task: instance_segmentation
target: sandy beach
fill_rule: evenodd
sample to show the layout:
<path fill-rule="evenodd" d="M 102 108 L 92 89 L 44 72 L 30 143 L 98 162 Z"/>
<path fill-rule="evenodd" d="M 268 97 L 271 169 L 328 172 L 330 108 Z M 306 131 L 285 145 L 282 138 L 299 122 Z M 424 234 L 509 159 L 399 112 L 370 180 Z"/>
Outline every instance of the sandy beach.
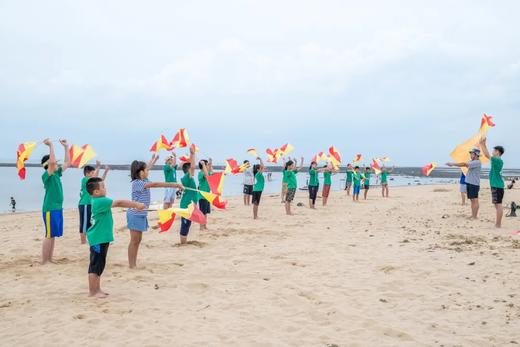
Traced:
<path fill-rule="evenodd" d="M 87 298 L 88 247 L 79 244 L 77 210 L 65 212 L 65 236 L 57 241 L 55 255 L 56 264 L 41 267 L 39 260 L 43 229 L 40 212 L 0 216 L 0 274 L 0 346 L 338 346 L 500 346 L 520 344 L 520 236 L 511 236 L 512 231 L 520 229 L 519 218 L 504 218 L 503 230 L 494 229 L 494 210 L 487 185 L 482 190 L 480 220 L 468 221 L 469 207 L 459 206 L 458 185 L 391 188 L 389 200 L 381 198 L 379 189 L 370 190 L 369 200 L 354 204 L 341 192 L 332 193 L 329 206 L 314 211 L 307 208 L 306 193 L 299 193 L 295 202 L 305 202 L 305 207 L 294 207 L 295 216 L 287 218 L 277 196 L 266 196 L 260 208 L 260 220 L 252 221 L 250 208 L 242 207 L 240 198 L 232 198 L 228 211 L 214 211 L 209 220 L 209 231 L 200 234 L 197 227 L 192 228 L 191 245 L 178 248 L 178 220 L 169 233 L 147 232 L 140 250 L 137 270 L 128 270 L 127 263 L 128 232 L 125 227 L 125 213 L 115 209 L 115 242 L 110 246 L 107 267 L 102 277 L 102 287 L 111 295 L 106 299 Z M 505 203 L 520 201 L 520 190 L 506 191 Z M 149 215 L 151 224 L 156 224 L 157 214 Z"/>

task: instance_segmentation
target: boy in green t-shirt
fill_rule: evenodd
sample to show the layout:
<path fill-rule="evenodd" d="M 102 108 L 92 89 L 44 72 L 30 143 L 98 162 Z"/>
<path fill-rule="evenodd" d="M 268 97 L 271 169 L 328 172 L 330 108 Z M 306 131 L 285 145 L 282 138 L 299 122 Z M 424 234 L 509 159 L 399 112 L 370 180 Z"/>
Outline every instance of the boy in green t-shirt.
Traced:
<path fill-rule="evenodd" d="M 388 175 L 393 172 L 393 169 L 387 169 L 387 168 L 383 166 L 381 170 L 381 180 L 382 192 L 382 196 L 388 198 L 389 191 L 388 186 Z"/>
<path fill-rule="evenodd" d="M 195 166 L 196 160 L 195 153 L 195 149 L 192 145 L 190 148 L 190 162 L 184 163 L 182 166 L 182 170 L 184 174 L 181 180 L 182 186 L 190 189 L 184 189 L 183 192 L 180 203 L 180 208 L 187 208 L 192 202 L 197 205 L 198 198 L 198 194 L 196 190 L 196 183 L 194 178 L 195 174 Z M 191 225 L 191 221 L 181 217 L 180 240 L 181 245 L 186 244 Z"/>
<path fill-rule="evenodd" d="M 112 200 L 106 197 L 106 189 L 102 178 L 96 177 L 88 178 L 86 185 L 86 189 L 92 200 L 92 224 L 88 230 L 86 235 L 90 246 L 90 261 L 88 270 L 89 284 L 89 297 L 105 298 L 108 294 L 102 291 L 100 287 L 100 277 L 104 271 L 109 244 L 114 240 L 113 233 L 113 219 L 111 209 L 115 207 L 133 208 L 140 211 L 146 207 L 143 203 L 125 200 Z"/>
<path fill-rule="evenodd" d="M 373 170 L 369 167 L 365 167 L 364 178 L 364 200 L 366 200 L 370 186 L 370 178 L 372 171 Z"/>
<path fill-rule="evenodd" d="M 200 170 L 198 176 L 199 187 L 197 188 L 201 191 L 206 192 L 210 192 L 210 186 L 206 178 L 212 174 L 212 159 L 210 158 L 207 160 L 201 160 L 199 163 L 199 168 Z M 198 194 L 198 201 L 199 207 L 202 213 L 206 216 L 211 213 L 211 205 L 209 201 L 204 198 L 201 194 Z M 200 230 L 207 230 L 207 224 L 200 224 Z"/>
<path fill-rule="evenodd" d="M 259 160 L 259 164 L 255 164 L 253 167 L 253 172 L 255 180 L 254 182 L 253 189 L 252 201 L 253 207 L 253 218 L 258 220 L 258 210 L 262 194 L 265 184 L 265 179 L 263 175 L 265 168 L 264 164 L 261 158 L 259 157 L 256 159 Z"/>
<path fill-rule="evenodd" d="M 172 155 L 166 159 L 165 164 L 163 167 L 163 171 L 165 179 L 165 182 L 170 183 L 177 183 L 177 171 L 176 154 L 172 152 Z M 170 187 L 165 188 L 165 194 L 163 204 L 163 209 L 167 209 L 171 208 L 175 200 L 176 194 L 177 193 L 176 188 Z"/>
<path fill-rule="evenodd" d="M 349 163 L 347 166 L 346 173 L 346 182 L 345 189 L 347 192 L 347 196 L 349 196 L 352 185 L 353 179 L 353 174 L 354 172 L 352 164 Z"/>
<path fill-rule="evenodd" d="M 301 161 L 301 165 L 296 169 L 296 162 L 291 160 L 288 161 L 285 165 L 285 169 L 287 177 L 287 192 L 285 202 L 285 209 L 287 215 L 294 215 L 291 211 L 291 204 L 294 199 L 296 193 L 297 185 L 297 180 L 296 175 L 303 166 L 304 159 L 302 156 Z"/>
<path fill-rule="evenodd" d="M 503 201 L 505 184 L 502 175 L 503 163 L 502 156 L 505 151 L 503 146 L 495 146 L 491 156 L 489 152 L 486 143 L 486 138 L 482 138 L 480 142 L 480 146 L 483 153 L 486 158 L 490 159 L 491 163 L 491 169 L 489 175 L 490 184 L 492 195 L 492 202 L 495 206 L 496 210 L 496 222 L 495 224 L 496 228 L 501 228 L 501 224 L 503 215 L 503 207 L 502 203 Z"/>
<path fill-rule="evenodd" d="M 81 244 L 86 244 L 86 233 L 88 229 L 91 225 L 91 197 L 87 191 L 86 186 L 89 179 L 93 177 L 98 177 L 101 166 L 100 162 L 96 160 L 96 167 L 89 165 L 85 165 L 83 169 L 84 176 L 82 179 L 81 184 L 80 199 L 78 205 L 80 221 L 80 225 L 79 232 L 80 232 Z M 105 170 L 102 179 L 105 180 L 109 170 L 109 166 L 105 166 Z"/>
<path fill-rule="evenodd" d="M 359 196 L 361 184 L 361 179 L 365 177 L 358 171 L 360 170 L 359 166 L 356 166 L 352 175 L 353 181 L 353 201 L 359 201 Z"/>
<path fill-rule="evenodd" d="M 41 160 L 41 164 L 45 171 L 42 175 L 42 181 L 44 185 L 45 193 L 42 210 L 44 224 L 45 226 L 45 235 L 42 246 L 42 264 L 52 261 L 55 242 L 55 237 L 61 237 L 63 234 L 63 191 L 61 179 L 62 174 L 70 165 L 69 145 L 65 139 L 59 141 L 64 148 L 65 154 L 64 164 L 60 167 L 57 163 L 54 150 L 53 144 L 48 138 L 42 142 L 49 147 L 49 155 L 45 155 Z"/>

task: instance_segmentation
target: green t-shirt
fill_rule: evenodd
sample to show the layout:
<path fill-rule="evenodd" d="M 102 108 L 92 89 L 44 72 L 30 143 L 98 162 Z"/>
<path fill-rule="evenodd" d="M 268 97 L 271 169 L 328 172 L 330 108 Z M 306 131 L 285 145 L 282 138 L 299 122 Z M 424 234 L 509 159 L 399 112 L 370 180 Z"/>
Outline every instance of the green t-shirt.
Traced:
<path fill-rule="evenodd" d="M 296 173 L 299 171 L 295 170 L 293 171 L 287 170 L 287 188 L 290 189 L 295 189 L 297 188 L 297 184 Z"/>
<path fill-rule="evenodd" d="M 370 179 L 371 173 L 369 172 L 365 172 L 364 175 L 365 180 L 364 182 L 364 186 L 369 186 L 370 184 Z"/>
<path fill-rule="evenodd" d="M 489 174 L 490 186 L 493 188 L 504 188 L 505 186 L 504 181 L 502 177 L 503 161 L 500 157 L 496 157 L 494 156 L 492 157 L 491 158 L 491 169 Z"/>
<path fill-rule="evenodd" d="M 88 180 L 91 178 L 89 177 L 83 177 L 81 183 L 80 199 L 78 205 L 91 205 L 92 201 L 91 197 L 86 188 Z"/>
<path fill-rule="evenodd" d="M 198 175 L 199 188 L 198 189 L 205 192 L 210 192 L 210 187 L 206 177 L 203 171 L 200 171 Z M 204 199 L 204 198 L 199 192 L 198 197 L 198 199 Z M 208 175 L 211 175 L 211 172 L 208 172 Z"/>
<path fill-rule="evenodd" d="M 45 193 L 42 210 L 44 212 L 59 210 L 63 209 L 63 191 L 61 179 L 62 173 L 62 169 L 60 166 L 54 173 L 53 175 L 49 175 L 47 171 L 44 172 L 42 176 L 42 181 L 44 185 Z"/>
<path fill-rule="evenodd" d="M 163 166 L 163 170 L 165 179 L 165 182 L 172 183 L 176 183 L 177 181 L 177 174 L 176 169 L 177 171 L 177 165 L 175 165 L 172 167 L 169 165 L 167 164 Z"/>
<path fill-rule="evenodd" d="M 180 203 L 180 208 L 187 208 L 190 203 L 193 202 L 197 202 L 198 193 L 196 191 L 185 189 L 183 192 Z M 181 184 L 185 187 L 189 188 L 196 189 L 196 185 L 195 180 L 193 177 L 191 177 L 189 173 L 186 173 L 181 180 Z"/>
<path fill-rule="evenodd" d="M 263 173 L 260 171 L 258 171 L 255 175 L 255 183 L 253 187 L 253 191 L 258 192 L 262 192 L 264 189 L 265 183 L 265 179 Z"/>
<path fill-rule="evenodd" d="M 284 169 L 282 173 L 282 183 L 288 183 L 288 179 L 287 176 L 288 170 L 286 170 Z"/>
<path fill-rule="evenodd" d="M 310 177 L 309 182 L 309 186 L 318 186 L 319 184 L 318 174 L 317 170 L 313 169 L 309 169 L 309 172 L 308 170 Z"/>
<path fill-rule="evenodd" d="M 362 176 L 360 173 L 353 172 L 352 175 L 353 179 L 353 183 L 356 187 L 360 186 L 360 183 Z"/>
<path fill-rule="evenodd" d="M 387 183 L 388 172 L 384 171 L 382 171 L 381 174 L 381 183 Z"/>
<path fill-rule="evenodd" d="M 346 174 L 346 181 L 348 182 L 352 182 L 353 180 L 353 171 L 347 171 Z"/>
<path fill-rule="evenodd" d="M 104 243 L 108 243 L 114 241 L 113 230 L 112 204 L 113 200 L 106 197 L 92 197 L 92 209 L 91 226 L 88 230 L 86 235 L 90 246 L 92 246 Z"/>
<path fill-rule="evenodd" d="M 332 173 L 329 171 L 325 171 L 323 175 L 324 175 L 324 185 L 331 185 L 332 183 L 332 178 L 331 180 Z"/>

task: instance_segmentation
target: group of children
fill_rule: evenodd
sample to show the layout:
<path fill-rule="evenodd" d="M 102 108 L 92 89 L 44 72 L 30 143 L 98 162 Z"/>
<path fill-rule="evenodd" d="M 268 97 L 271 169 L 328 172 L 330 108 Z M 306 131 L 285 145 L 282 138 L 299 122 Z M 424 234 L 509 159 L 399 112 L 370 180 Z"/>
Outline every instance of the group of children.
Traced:
<path fill-rule="evenodd" d="M 164 209 L 172 207 L 178 190 L 182 192 L 179 208 L 188 208 L 192 203 L 197 204 L 204 215 L 211 213 L 211 205 L 198 191 L 210 192 L 208 178 L 213 172 L 212 159 L 198 161 L 198 187 L 195 180 L 196 157 L 195 148 L 191 146 L 189 161 L 182 164 L 183 177 L 177 182 L 177 166 L 175 154 L 167 158 L 163 167 L 164 181 L 154 182 L 149 180 L 149 172 L 159 158 L 155 153 L 148 163 L 140 161 L 133 161 L 130 168 L 131 184 L 131 200 L 113 200 L 107 197 L 105 181 L 110 168 L 106 166 L 102 177 L 99 177 L 101 163 L 97 162 L 95 167 L 87 165 L 83 168 L 84 176 L 81 182 L 80 199 L 78 204 L 81 244 L 88 243 L 90 247 L 90 259 L 88 271 L 89 283 L 89 295 L 95 297 L 104 297 L 108 294 L 100 288 L 100 278 L 104 270 L 109 246 L 113 239 L 113 221 L 111 209 L 115 207 L 127 208 L 126 216 L 130 237 L 128 248 L 128 263 L 130 268 L 135 268 L 137 264 L 137 256 L 143 233 L 148 230 L 148 211 L 151 201 L 150 188 L 165 188 Z M 57 163 L 53 143 L 47 139 L 42 142 L 49 147 L 49 154 L 44 156 L 40 162 L 44 170 L 42 177 L 45 193 L 42 209 L 45 231 L 45 235 L 42 245 L 42 264 L 52 261 L 55 242 L 55 238 L 63 236 L 63 190 L 61 180 L 62 174 L 70 167 L 69 146 L 67 140 L 59 140 L 65 151 L 64 162 L 60 167 Z M 497 210 L 497 228 L 501 225 L 504 184 L 501 176 L 503 147 L 499 146 L 495 147 L 492 156 L 488 152 L 484 138 L 480 145 L 485 156 L 491 159 L 490 183 L 492 188 L 493 200 Z M 265 184 L 264 174 L 265 168 L 262 158 L 257 158 L 258 162 L 245 172 L 244 191 L 244 203 L 248 205 L 252 199 L 253 206 L 253 218 L 258 219 L 258 211 Z M 319 187 L 319 174 L 323 173 L 324 186 L 322 190 L 323 206 L 327 204 L 333 175 L 337 173 L 337 169 L 330 165 L 319 168 L 317 163 L 312 161 L 308 170 L 309 207 L 314 210 Z M 464 181 L 466 194 L 472 203 L 473 218 L 478 211 L 478 193 L 480 174 L 480 151 L 474 149 L 471 153 L 472 159 L 469 163 L 448 163 L 449 166 L 467 167 L 469 171 Z M 297 159 L 289 159 L 284 164 L 282 184 L 282 200 L 287 215 L 292 215 L 291 204 L 294 199 L 298 185 L 296 175 L 303 169 L 304 157 L 297 168 Z M 345 189 L 348 195 L 353 187 L 353 201 L 358 201 L 362 183 L 364 186 L 364 196 L 366 200 L 370 185 L 370 180 L 373 169 L 366 167 L 362 172 L 359 166 L 349 164 L 347 168 Z M 180 244 L 186 244 L 192 221 L 181 217 L 180 234 Z M 383 167 L 380 174 L 383 197 L 388 197 L 388 175 L 393 171 Z M 200 225 L 201 230 L 207 230 L 207 225 Z"/>

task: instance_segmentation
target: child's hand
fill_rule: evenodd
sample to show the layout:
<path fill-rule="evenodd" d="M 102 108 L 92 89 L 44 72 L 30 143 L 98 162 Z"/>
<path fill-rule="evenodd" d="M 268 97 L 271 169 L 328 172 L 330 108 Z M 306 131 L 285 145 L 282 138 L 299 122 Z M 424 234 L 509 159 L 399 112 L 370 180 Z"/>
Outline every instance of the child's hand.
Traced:
<path fill-rule="evenodd" d="M 189 150 L 191 155 L 194 155 L 196 153 L 196 149 L 195 146 L 190 146 Z"/>
<path fill-rule="evenodd" d="M 107 173 L 110 169 L 111 168 L 107 165 L 105 165 L 104 169 Z"/>
<path fill-rule="evenodd" d="M 99 167 L 97 168 L 101 167 L 101 162 L 98 160 L 96 160 L 96 167 Z"/>
<path fill-rule="evenodd" d="M 68 143 L 66 139 L 61 139 L 59 140 L 60 144 L 61 144 L 65 147 L 69 146 L 68 145 Z"/>
<path fill-rule="evenodd" d="M 47 138 L 43 140 L 43 143 L 48 146 L 51 146 L 52 145 L 52 141 L 51 143 L 50 139 Z"/>
<path fill-rule="evenodd" d="M 135 203 L 135 209 L 139 210 L 143 210 L 145 207 L 146 206 L 142 203 Z"/>
<path fill-rule="evenodd" d="M 487 140 L 487 139 L 486 137 L 482 137 L 479 142 L 481 145 L 485 145 Z"/>
<path fill-rule="evenodd" d="M 453 165 L 450 163 L 446 163 L 447 166 L 450 167 Z"/>

